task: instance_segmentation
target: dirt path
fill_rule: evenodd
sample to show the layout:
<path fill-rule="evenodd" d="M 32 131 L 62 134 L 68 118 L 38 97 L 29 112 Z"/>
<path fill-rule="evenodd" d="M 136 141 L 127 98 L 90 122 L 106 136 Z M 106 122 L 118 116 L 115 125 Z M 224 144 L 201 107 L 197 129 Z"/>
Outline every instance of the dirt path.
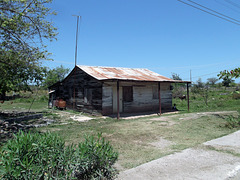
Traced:
<path fill-rule="evenodd" d="M 61 119 L 70 119 L 74 121 L 83 122 L 88 121 L 94 118 L 87 116 L 86 116 L 82 114 L 76 114 L 65 111 L 57 111 L 56 114 L 60 115 Z"/>

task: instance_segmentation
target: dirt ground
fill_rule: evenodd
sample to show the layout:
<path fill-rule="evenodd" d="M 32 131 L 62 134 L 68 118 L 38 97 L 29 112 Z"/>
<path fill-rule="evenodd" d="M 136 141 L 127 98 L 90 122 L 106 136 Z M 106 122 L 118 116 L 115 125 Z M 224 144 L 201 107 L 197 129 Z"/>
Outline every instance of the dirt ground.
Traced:
<path fill-rule="evenodd" d="M 94 118 L 92 117 L 81 114 L 75 114 L 65 111 L 56 111 L 55 113 L 59 115 L 61 118 L 62 119 L 70 119 L 74 121 L 83 122 L 88 121 Z"/>

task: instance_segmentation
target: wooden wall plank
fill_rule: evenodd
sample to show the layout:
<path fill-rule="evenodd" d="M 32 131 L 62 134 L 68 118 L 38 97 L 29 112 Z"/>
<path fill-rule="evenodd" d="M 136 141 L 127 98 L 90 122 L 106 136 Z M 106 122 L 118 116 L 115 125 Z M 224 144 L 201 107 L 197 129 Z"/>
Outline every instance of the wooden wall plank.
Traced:
<path fill-rule="evenodd" d="M 99 81 L 95 79 L 78 68 L 75 68 L 76 71 L 71 74 L 63 81 L 61 86 L 59 86 L 59 90 L 58 97 L 63 99 L 66 101 L 68 109 L 73 109 L 81 111 L 86 112 L 94 113 L 97 112 L 101 113 L 102 107 L 102 82 Z M 75 89 L 75 100 L 74 97 L 74 87 Z M 75 103 L 74 105 L 73 107 L 73 103 Z"/>

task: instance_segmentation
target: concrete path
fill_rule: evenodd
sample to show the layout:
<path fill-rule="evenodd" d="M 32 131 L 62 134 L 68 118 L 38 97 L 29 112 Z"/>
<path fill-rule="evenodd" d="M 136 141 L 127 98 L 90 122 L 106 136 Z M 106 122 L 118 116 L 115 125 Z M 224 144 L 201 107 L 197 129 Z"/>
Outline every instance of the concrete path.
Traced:
<path fill-rule="evenodd" d="M 204 143 L 202 147 L 185 149 L 181 152 L 166 156 L 161 158 L 139 166 L 138 167 L 121 172 L 118 177 L 118 180 L 153 180 L 157 179 L 166 180 L 240 180 L 240 156 L 235 156 L 240 154 L 240 131 L 235 132 L 235 133 L 213 140 Z M 217 150 L 209 150 L 209 146 Z M 221 151 L 217 151 L 218 148 Z M 233 153 L 229 153 L 230 150 Z"/>
<path fill-rule="evenodd" d="M 229 150 L 234 152 L 240 154 L 240 131 L 238 131 L 236 132 L 231 134 L 223 137 L 219 138 L 203 143 L 205 145 L 213 147 L 220 150 Z"/>

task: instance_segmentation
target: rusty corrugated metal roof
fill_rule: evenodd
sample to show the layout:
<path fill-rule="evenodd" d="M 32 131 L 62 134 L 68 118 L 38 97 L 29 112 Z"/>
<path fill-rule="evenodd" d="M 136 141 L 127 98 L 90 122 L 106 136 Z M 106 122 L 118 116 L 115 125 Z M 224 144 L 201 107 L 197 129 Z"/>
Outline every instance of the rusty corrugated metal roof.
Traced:
<path fill-rule="evenodd" d="M 188 82 L 186 81 L 179 81 L 173 80 L 169 78 L 163 76 L 157 73 L 151 71 L 147 69 L 139 68 L 130 68 L 110 67 L 90 66 L 76 66 L 81 69 L 85 72 L 93 77 L 98 80 L 124 80 L 143 81 L 159 81 L 164 82 L 162 81 L 169 82 Z"/>

